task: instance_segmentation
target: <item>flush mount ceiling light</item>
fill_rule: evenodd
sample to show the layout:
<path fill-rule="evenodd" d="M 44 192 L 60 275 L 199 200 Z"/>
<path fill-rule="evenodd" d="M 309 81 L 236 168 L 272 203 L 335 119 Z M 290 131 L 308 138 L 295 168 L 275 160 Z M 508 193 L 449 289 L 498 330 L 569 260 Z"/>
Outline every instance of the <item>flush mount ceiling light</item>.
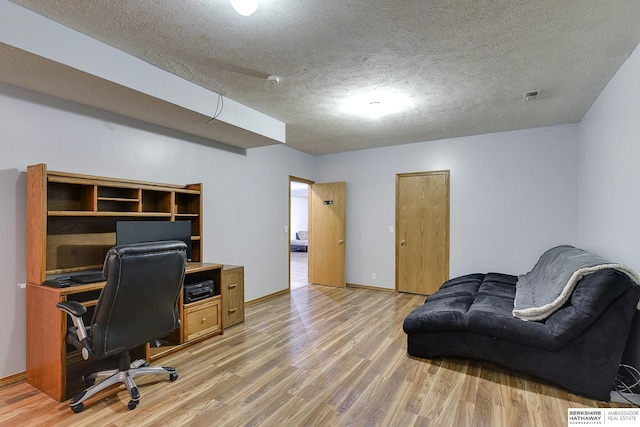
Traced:
<path fill-rule="evenodd" d="M 259 0 L 231 0 L 231 5 L 240 15 L 245 16 L 249 16 L 257 10 L 258 6 Z"/>
<path fill-rule="evenodd" d="M 346 113 L 361 115 L 372 119 L 376 119 L 388 115 L 407 110 L 411 105 L 411 98 L 395 91 L 387 90 L 389 91 L 379 91 L 357 94 L 345 100 L 340 109 Z"/>
<path fill-rule="evenodd" d="M 369 117 L 373 118 L 377 118 L 381 116 L 382 114 L 382 105 L 380 101 L 370 101 L 367 107 Z"/>

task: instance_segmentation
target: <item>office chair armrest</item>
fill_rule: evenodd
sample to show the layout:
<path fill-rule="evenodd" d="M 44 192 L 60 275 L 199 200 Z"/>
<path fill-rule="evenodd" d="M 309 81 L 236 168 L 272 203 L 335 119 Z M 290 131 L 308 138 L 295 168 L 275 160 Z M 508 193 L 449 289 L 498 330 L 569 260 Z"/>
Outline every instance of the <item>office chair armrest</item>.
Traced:
<path fill-rule="evenodd" d="M 80 303 L 76 301 L 65 301 L 56 304 L 56 307 L 64 311 L 73 317 L 80 317 L 87 312 L 87 308 Z"/>
<path fill-rule="evenodd" d="M 87 308 L 77 301 L 64 301 L 56 304 L 56 307 L 69 314 L 74 324 L 77 335 L 77 340 L 73 339 L 70 343 L 67 338 L 68 342 L 81 350 L 82 355 L 85 360 L 87 360 L 94 354 L 93 345 L 87 334 L 87 331 L 82 316 L 87 312 Z"/>

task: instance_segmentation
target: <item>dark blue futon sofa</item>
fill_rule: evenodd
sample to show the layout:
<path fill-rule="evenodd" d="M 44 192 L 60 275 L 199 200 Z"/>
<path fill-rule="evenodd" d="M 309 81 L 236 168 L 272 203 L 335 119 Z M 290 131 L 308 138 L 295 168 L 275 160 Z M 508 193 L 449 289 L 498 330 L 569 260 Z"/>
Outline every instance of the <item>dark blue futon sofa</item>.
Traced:
<path fill-rule="evenodd" d="M 608 400 L 627 340 L 627 336 L 640 299 L 640 289 L 633 275 L 602 262 L 598 267 L 587 266 L 585 275 L 571 275 L 574 283 L 562 300 L 554 300 L 556 305 L 549 316 L 538 320 L 524 320 L 515 316 L 518 276 L 497 273 L 465 275 L 448 281 L 404 320 L 403 328 L 407 335 L 409 355 L 421 358 L 450 356 L 481 359 L 496 363 L 542 378 L 583 396 L 599 400 Z M 541 265 L 544 255 L 534 269 L 550 267 Z M 563 261 L 556 256 L 551 264 Z"/>

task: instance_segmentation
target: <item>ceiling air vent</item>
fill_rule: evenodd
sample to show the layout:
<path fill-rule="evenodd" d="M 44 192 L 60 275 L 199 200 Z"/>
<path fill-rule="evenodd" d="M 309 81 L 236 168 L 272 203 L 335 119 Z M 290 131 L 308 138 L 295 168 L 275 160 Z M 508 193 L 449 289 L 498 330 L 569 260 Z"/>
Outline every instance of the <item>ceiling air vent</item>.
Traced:
<path fill-rule="evenodd" d="M 538 90 L 532 90 L 534 91 L 529 91 L 524 93 L 524 101 L 530 101 L 538 99 L 538 98 L 540 91 Z"/>

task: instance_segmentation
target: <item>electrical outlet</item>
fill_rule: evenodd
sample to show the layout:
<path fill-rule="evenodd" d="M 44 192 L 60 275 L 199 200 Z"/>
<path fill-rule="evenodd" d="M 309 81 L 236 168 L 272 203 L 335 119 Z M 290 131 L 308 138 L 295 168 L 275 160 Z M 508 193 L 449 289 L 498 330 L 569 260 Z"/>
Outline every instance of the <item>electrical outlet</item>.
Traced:
<path fill-rule="evenodd" d="M 376 280 L 377 278 L 377 277 L 376 273 L 372 273 L 371 278 L 373 279 L 371 280 Z"/>

